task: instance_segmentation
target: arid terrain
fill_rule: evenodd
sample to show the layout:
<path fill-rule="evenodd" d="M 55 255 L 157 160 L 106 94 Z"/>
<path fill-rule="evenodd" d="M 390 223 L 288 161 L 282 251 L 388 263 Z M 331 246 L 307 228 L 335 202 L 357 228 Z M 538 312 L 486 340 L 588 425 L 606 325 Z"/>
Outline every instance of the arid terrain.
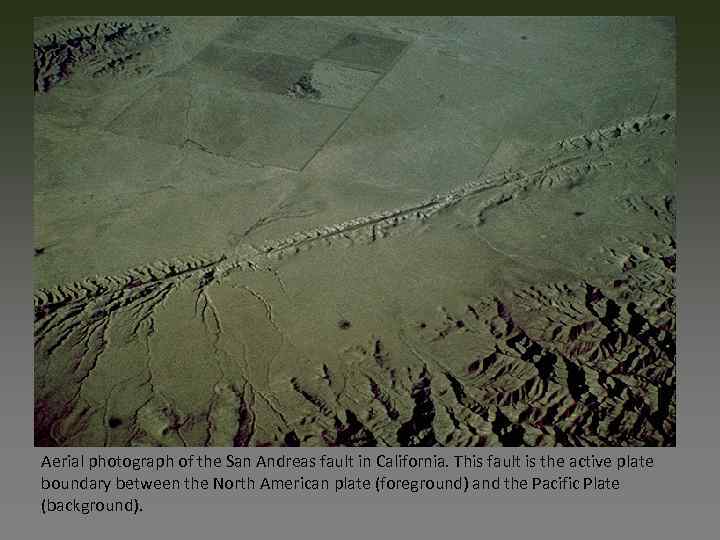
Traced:
<path fill-rule="evenodd" d="M 676 445 L 676 199 L 675 30 L 672 18 L 251 17 L 38 17 L 34 36 L 35 152 L 34 199 L 35 443 L 44 446 L 669 446 Z"/>

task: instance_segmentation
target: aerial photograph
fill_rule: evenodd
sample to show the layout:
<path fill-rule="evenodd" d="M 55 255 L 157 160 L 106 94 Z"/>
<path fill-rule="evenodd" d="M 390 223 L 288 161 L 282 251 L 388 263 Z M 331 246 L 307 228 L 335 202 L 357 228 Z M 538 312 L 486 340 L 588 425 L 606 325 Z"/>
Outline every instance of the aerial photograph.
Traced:
<path fill-rule="evenodd" d="M 39 447 L 330 447 L 337 446 L 444 447 L 486 446 L 633 447 L 676 446 L 676 223 L 677 201 L 676 98 L 676 25 L 674 17 L 227 16 L 42 16 L 34 18 L 33 205 L 34 437 Z"/>

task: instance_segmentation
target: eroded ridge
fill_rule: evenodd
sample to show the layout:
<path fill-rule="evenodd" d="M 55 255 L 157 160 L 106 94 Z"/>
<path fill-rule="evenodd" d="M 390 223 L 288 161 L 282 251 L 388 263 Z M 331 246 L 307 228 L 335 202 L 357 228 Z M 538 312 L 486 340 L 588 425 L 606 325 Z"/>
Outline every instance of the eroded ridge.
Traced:
<path fill-rule="evenodd" d="M 307 402 L 306 411 L 292 423 L 293 432 L 306 445 L 338 444 L 352 424 L 353 445 L 426 446 L 675 446 L 676 360 L 675 248 L 673 239 L 657 237 L 647 244 L 631 246 L 629 251 L 608 248 L 603 252 L 626 269 L 618 279 L 602 282 L 554 283 L 517 290 L 501 297 L 490 297 L 468 304 L 464 312 L 443 311 L 438 320 L 404 327 L 399 334 L 404 347 L 396 351 L 386 349 L 384 335 L 345 351 L 356 371 L 346 377 L 365 384 L 353 384 L 333 393 L 332 379 L 309 376 L 292 384 Z M 414 357 L 414 370 L 401 360 L 408 355 Z M 461 340 L 466 346 L 453 347 Z M 624 263 L 634 259 L 633 267 Z"/>
<path fill-rule="evenodd" d="M 90 77 L 100 77 L 108 75 L 117 75 L 130 70 L 136 73 L 144 73 L 150 70 L 150 66 L 140 63 L 143 47 L 150 43 L 162 41 L 170 32 L 170 28 L 151 22 L 132 22 L 112 21 L 65 29 L 45 36 L 35 41 L 33 45 L 34 55 L 34 92 L 43 93 L 68 80 L 76 73 L 80 72 Z"/>
<path fill-rule="evenodd" d="M 523 168 L 511 168 L 500 173 L 480 177 L 446 193 L 431 196 L 421 202 L 352 219 L 344 222 L 305 231 L 300 231 L 280 240 L 269 241 L 257 248 L 247 244 L 231 252 L 211 256 L 161 261 L 132 270 L 122 275 L 90 278 L 77 282 L 48 289 L 38 289 L 33 296 L 37 321 L 42 319 L 58 307 L 75 302 L 82 302 L 118 289 L 133 288 L 152 282 L 178 278 L 199 278 L 210 270 L 216 279 L 235 269 L 250 269 L 267 266 L 274 260 L 318 246 L 331 245 L 334 241 L 347 242 L 373 242 L 389 236 L 402 224 L 424 222 L 435 215 L 473 197 L 492 190 L 492 195 L 481 201 L 477 207 L 478 221 L 482 221 L 484 212 L 512 200 L 522 193 L 534 189 L 546 189 L 569 186 L 581 182 L 595 171 L 618 165 L 626 165 L 628 161 L 614 162 L 611 155 L 613 148 L 624 143 L 674 133 L 676 116 L 673 112 L 631 118 L 616 125 L 559 141 L 529 156 Z"/>

